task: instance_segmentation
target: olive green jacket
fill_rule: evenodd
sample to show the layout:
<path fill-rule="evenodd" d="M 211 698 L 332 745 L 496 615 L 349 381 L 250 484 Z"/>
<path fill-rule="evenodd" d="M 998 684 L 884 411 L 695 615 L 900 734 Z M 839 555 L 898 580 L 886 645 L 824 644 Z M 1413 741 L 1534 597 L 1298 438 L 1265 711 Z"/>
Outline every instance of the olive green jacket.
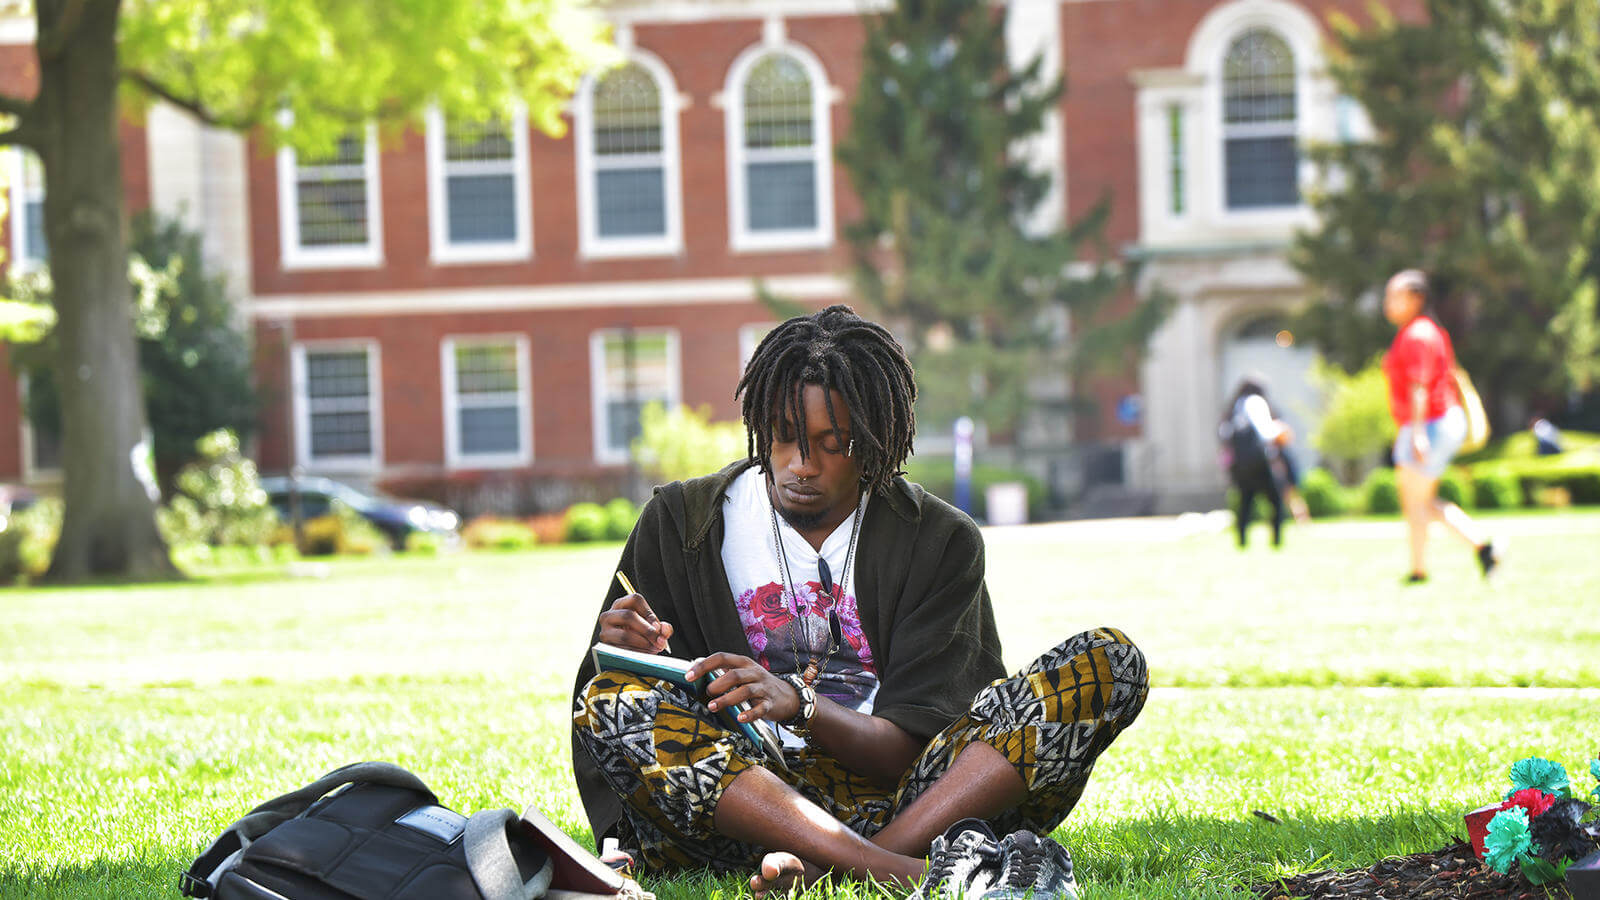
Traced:
<path fill-rule="evenodd" d="M 880 683 L 872 714 L 890 721 L 915 738 L 926 742 L 964 712 L 979 689 L 1005 674 L 999 639 L 984 578 L 984 547 L 980 531 L 968 516 L 899 476 L 875 494 L 863 518 L 856 557 L 855 587 L 862 628 L 872 651 Z M 714 474 L 657 488 L 624 547 L 619 566 L 661 619 L 673 625 L 672 655 L 688 660 L 723 650 L 753 657 L 722 565 L 723 503 L 732 480 L 754 463 L 742 460 Z M 620 799 L 603 781 L 595 763 L 574 737 L 572 756 L 579 791 L 597 843 L 613 832 L 621 814 Z M 586 652 L 575 676 L 574 703 L 596 671 Z M 613 580 L 596 617 L 626 592 Z M 590 643 L 599 639 L 597 622 Z"/>

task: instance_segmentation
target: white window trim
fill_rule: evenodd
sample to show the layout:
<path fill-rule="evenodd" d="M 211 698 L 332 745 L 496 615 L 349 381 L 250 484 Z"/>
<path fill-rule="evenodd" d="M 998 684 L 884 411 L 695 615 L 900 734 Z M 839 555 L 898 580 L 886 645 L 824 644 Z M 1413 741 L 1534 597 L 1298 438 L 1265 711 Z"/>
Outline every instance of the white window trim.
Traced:
<path fill-rule="evenodd" d="M 574 99 L 575 141 L 579 221 L 579 256 L 586 259 L 680 255 L 683 251 L 681 154 L 679 120 L 684 105 L 670 70 L 658 57 L 642 49 L 632 48 L 627 52 L 626 61 L 639 64 L 654 80 L 661 100 L 662 151 L 659 155 L 663 173 L 665 213 L 665 233 L 654 237 L 602 237 L 599 232 L 598 201 L 595 188 L 596 173 L 600 169 L 594 148 L 593 96 L 598 77 L 593 73 L 584 77 Z"/>
<path fill-rule="evenodd" d="M 755 334 L 761 330 L 764 336 L 782 323 L 775 321 L 764 321 L 747 323 L 739 327 L 738 334 L 739 350 L 740 354 L 738 372 L 742 374 L 760 343 Z"/>
<path fill-rule="evenodd" d="M 1258 226 L 1274 230 L 1315 224 L 1306 196 L 1313 185 L 1311 165 L 1302 153 L 1299 169 L 1300 203 L 1294 206 L 1234 209 L 1227 207 L 1225 143 L 1228 137 L 1223 121 L 1223 79 L 1226 54 L 1235 40 L 1253 28 L 1267 29 L 1286 42 L 1293 56 L 1296 98 L 1296 118 L 1293 133 L 1301 150 L 1309 141 L 1326 137 L 1333 113 L 1317 84 L 1326 81 L 1321 50 L 1322 32 L 1314 17 L 1289 0 L 1236 0 L 1213 9 L 1197 27 L 1187 48 L 1185 69 L 1204 78 L 1199 109 L 1191 109 L 1189 147 L 1203 148 L 1189 168 L 1189 208 L 1200 218 L 1225 226 Z"/>
<path fill-rule="evenodd" d="M 25 178 L 26 153 L 31 152 L 20 146 L 13 146 L 7 155 L 7 167 L 10 180 L 8 220 L 11 242 L 9 261 L 14 275 L 46 267 L 48 261 L 26 256 L 26 230 L 25 212 L 27 202 L 31 199 L 43 200 L 44 193 L 42 184 L 36 196 L 28 188 Z"/>
<path fill-rule="evenodd" d="M 833 145 L 830 104 L 836 92 L 818 58 L 808 48 L 771 34 L 769 39 L 743 50 L 730 68 L 723 94 L 729 206 L 730 248 L 735 252 L 818 249 L 831 246 L 834 241 Z M 817 223 L 814 228 L 753 232 L 747 223 L 747 151 L 744 145 L 744 88 L 750 69 L 763 57 L 772 53 L 788 54 L 803 66 L 812 85 L 813 143 L 811 157 L 816 168 Z"/>
<path fill-rule="evenodd" d="M 531 388 L 528 337 L 524 334 L 487 334 L 483 335 L 450 335 L 441 340 L 441 364 L 446 466 L 451 469 L 479 469 L 527 467 L 533 460 L 531 417 Z M 513 453 L 470 453 L 462 451 L 459 425 L 460 397 L 458 389 L 455 353 L 458 347 L 484 345 L 501 346 L 507 343 L 513 344 L 516 369 L 516 407 L 518 418 L 518 450 Z"/>
<path fill-rule="evenodd" d="M 284 269 L 375 268 L 383 264 L 383 231 L 379 156 L 375 125 L 367 125 L 363 160 L 368 226 L 366 243 L 358 244 L 305 247 L 301 245 L 300 234 L 297 181 L 297 154 L 292 147 L 281 147 L 277 156 L 281 263 Z"/>
<path fill-rule="evenodd" d="M 19 413 L 18 417 L 23 483 L 30 484 L 41 482 L 52 483 L 62 481 L 62 471 L 59 467 L 53 468 L 41 468 L 36 464 L 34 440 L 34 429 L 27 415 L 27 403 L 29 380 L 26 372 L 19 374 L 17 378 L 19 405 Z"/>
<path fill-rule="evenodd" d="M 446 133 L 444 116 L 437 107 L 428 109 L 425 117 L 429 224 L 430 230 L 430 261 L 437 265 L 529 260 L 532 255 L 532 227 L 529 182 L 528 129 L 525 108 L 518 104 L 507 123 L 513 154 L 510 162 L 514 195 L 514 236 L 510 241 L 457 243 L 450 241 L 449 227 L 447 179 L 455 169 L 480 167 L 501 174 L 502 163 L 449 163 L 446 158 Z"/>
<path fill-rule="evenodd" d="M 381 469 L 383 458 L 383 420 L 381 347 L 375 339 L 337 339 L 296 342 L 292 349 L 291 392 L 295 433 L 294 438 L 296 464 L 309 471 L 326 472 L 372 472 Z M 368 409 L 372 451 L 366 456 L 351 455 L 329 456 L 313 459 L 310 452 L 310 410 L 306 352 L 364 350 L 368 358 Z"/>
<path fill-rule="evenodd" d="M 617 451 L 609 448 L 606 441 L 605 392 L 605 343 L 608 338 L 624 335 L 625 329 L 610 328 L 592 332 L 590 338 L 591 411 L 592 435 L 595 462 L 604 465 L 625 464 L 629 458 L 628 450 Z M 681 404 L 681 384 L 682 378 L 680 348 L 678 330 L 671 328 L 638 328 L 632 330 L 635 337 L 666 335 L 667 367 L 669 374 L 666 406 L 670 409 Z"/>

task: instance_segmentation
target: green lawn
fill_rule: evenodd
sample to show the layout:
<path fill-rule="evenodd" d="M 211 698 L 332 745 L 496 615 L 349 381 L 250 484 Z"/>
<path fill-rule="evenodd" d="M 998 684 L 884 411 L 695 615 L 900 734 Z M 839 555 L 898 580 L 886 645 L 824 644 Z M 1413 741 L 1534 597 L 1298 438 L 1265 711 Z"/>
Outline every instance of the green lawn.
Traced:
<path fill-rule="evenodd" d="M 1598 514 L 1494 519 L 1512 555 L 1495 587 L 1481 586 L 1467 552 L 1436 540 L 1432 584 L 1405 590 L 1400 526 L 1393 523 L 1335 523 L 1291 530 L 1285 550 L 1234 551 L 1228 534 L 1171 525 L 1009 529 L 989 533 L 989 577 L 1010 664 L 1019 666 L 1062 635 L 1098 624 L 1119 624 L 1146 649 L 1156 687 L 1141 719 L 1103 758 L 1086 797 L 1060 834 L 1074 853 L 1087 898 L 1244 896 L 1241 886 L 1274 873 L 1369 863 L 1385 855 L 1434 848 L 1462 829 L 1458 815 L 1503 791 L 1506 766 L 1521 755 L 1542 754 L 1566 763 L 1580 785 L 1595 744 L 1600 677 Z M 301 575 L 170 586 L 5 591 L 0 600 L 0 792 L 0 897 L 175 897 L 175 874 L 223 827 L 254 804 L 348 761 L 389 758 L 416 771 L 461 811 L 534 802 L 583 840 L 588 836 L 570 782 L 565 729 L 569 681 L 618 550 L 607 547 L 309 565 Z M 737 880 L 647 881 L 665 899 L 737 894 Z"/>

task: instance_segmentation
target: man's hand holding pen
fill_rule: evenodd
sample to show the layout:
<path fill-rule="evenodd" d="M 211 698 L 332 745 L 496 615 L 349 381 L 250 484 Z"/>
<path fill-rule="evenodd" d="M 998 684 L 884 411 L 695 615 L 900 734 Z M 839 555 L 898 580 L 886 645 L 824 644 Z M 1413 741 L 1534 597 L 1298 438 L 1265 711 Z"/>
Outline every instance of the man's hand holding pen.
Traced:
<path fill-rule="evenodd" d="M 659 619 L 641 594 L 636 592 L 629 581 L 619 571 L 618 579 L 629 593 L 617 599 L 599 618 L 599 640 L 605 643 L 649 653 L 670 652 L 669 640 L 674 630 L 672 625 Z"/>

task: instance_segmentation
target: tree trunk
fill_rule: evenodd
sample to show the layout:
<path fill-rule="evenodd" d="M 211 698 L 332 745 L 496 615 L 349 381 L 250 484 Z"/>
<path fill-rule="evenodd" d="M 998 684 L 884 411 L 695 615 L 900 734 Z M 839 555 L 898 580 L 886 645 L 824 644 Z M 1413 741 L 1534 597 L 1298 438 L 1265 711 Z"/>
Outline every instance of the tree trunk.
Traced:
<path fill-rule="evenodd" d="M 175 572 L 153 517 L 158 496 L 149 466 L 150 455 L 129 287 L 118 128 L 116 32 L 119 0 L 86 0 L 78 22 L 58 23 L 66 3 L 38 0 L 40 35 L 61 25 L 72 30 L 55 55 L 40 60 L 40 92 L 34 110 L 46 183 L 44 217 L 57 315 L 55 375 L 61 402 L 64 521 L 48 578 L 67 582 L 93 576 L 168 577 Z"/>

